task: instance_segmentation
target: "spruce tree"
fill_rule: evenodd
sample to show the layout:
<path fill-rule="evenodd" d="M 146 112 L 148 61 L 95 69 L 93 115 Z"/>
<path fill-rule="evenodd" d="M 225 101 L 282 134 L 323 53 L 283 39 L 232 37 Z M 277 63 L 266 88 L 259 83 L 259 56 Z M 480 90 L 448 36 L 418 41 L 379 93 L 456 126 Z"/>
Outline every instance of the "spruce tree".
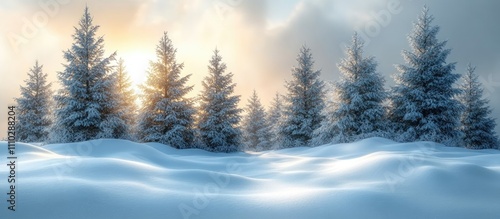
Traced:
<path fill-rule="evenodd" d="M 446 58 L 450 53 L 450 49 L 445 49 L 446 41 L 439 42 L 437 38 L 439 27 L 431 25 L 433 18 L 429 13 L 426 6 L 414 26 L 409 41 L 412 51 L 403 51 L 403 56 L 407 64 L 396 66 L 400 73 L 396 78 L 396 85 L 393 89 L 391 100 L 392 108 L 390 116 L 400 140 L 405 142 L 418 141 L 430 141 L 457 146 L 463 136 L 459 129 L 462 106 L 454 97 L 460 93 L 460 89 L 454 88 L 454 83 L 460 78 L 459 74 L 452 73 L 455 67 L 455 63 L 446 63 Z"/>
<path fill-rule="evenodd" d="M 51 84 L 47 82 L 47 74 L 43 72 L 43 65 L 39 65 L 37 60 L 35 64 L 29 71 L 28 74 L 29 79 L 25 80 L 26 85 L 25 87 L 21 86 L 21 97 L 16 99 L 17 104 L 16 113 L 17 111 L 16 136 L 19 141 L 30 142 L 44 142 L 48 137 L 48 133 L 52 120 L 50 116 L 51 100 L 52 93 L 50 89 Z"/>
<path fill-rule="evenodd" d="M 226 69 L 226 64 L 222 62 L 222 58 L 219 54 L 219 51 L 216 49 L 208 67 L 209 74 L 202 82 L 203 89 L 200 95 L 200 105 L 198 119 L 198 127 L 200 140 L 204 148 L 210 151 L 221 152 L 233 152 L 240 149 L 241 139 L 241 131 L 238 126 L 241 119 L 240 114 L 242 110 L 237 107 L 240 97 L 233 94 L 236 85 L 232 81 L 232 73 L 225 73 Z"/>
<path fill-rule="evenodd" d="M 271 133 L 270 126 L 266 119 L 266 113 L 255 90 L 248 102 L 246 111 L 247 113 L 243 120 L 242 126 L 243 136 L 243 140 L 246 149 L 257 151 L 268 150 L 271 146 Z"/>
<path fill-rule="evenodd" d="M 61 84 L 61 88 L 55 97 L 56 105 L 55 113 L 56 119 L 52 132 L 52 141 L 59 142 L 71 142 L 82 141 L 100 138 L 113 138 L 121 136 L 126 125 L 124 121 L 118 116 L 117 102 L 113 95 L 113 90 L 115 87 L 115 75 L 112 73 L 113 67 L 110 62 L 114 61 L 115 53 L 107 57 L 104 56 L 104 41 L 103 37 L 96 37 L 96 33 L 99 27 L 92 24 L 93 19 L 90 14 L 87 6 L 73 36 L 74 42 L 69 50 L 64 52 L 64 58 L 68 63 L 64 64 L 65 70 L 58 73 L 58 78 Z"/>
<path fill-rule="evenodd" d="M 477 76 L 475 73 L 475 67 L 469 65 L 461 86 L 463 92 L 458 98 L 464 106 L 464 110 L 461 117 L 461 130 L 463 131 L 464 135 L 463 141 L 466 148 L 475 149 L 489 149 L 493 148 L 495 149 L 499 147 L 499 142 L 495 131 L 496 121 L 488 115 L 492 112 L 489 106 L 489 101 L 483 98 L 483 90 Z"/>
<path fill-rule="evenodd" d="M 299 54 L 297 58 L 298 66 L 292 69 L 292 80 L 285 85 L 288 91 L 287 98 L 287 105 L 285 109 L 285 116 L 284 121 L 280 129 L 280 139 L 282 147 L 289 147 L 306 146 L 310 144 L 315 130 L 319 128 L 324 117 L 322 113 L 324 106 L 323 98 L 324 98 L 324 82 L 319 78 L 320 74 L 320 70 L 314 70 L 313 65 L 314 63 L 310 49 L 303 46 L 300 50 Z"/>
<path fill-rule="evenodd" d="M 191 75 L 181 77 L 181 70 L 185 67 L 183 63 L 177 63 L 176 58 L 176 51 L 166 31 L 165 31 L 156 48 L 157 61 L 151 63 L 149 74 L 146 82 L 142 87 L 143 92 L 141 113 L 138 128 L 138 136 L 141 141 L 146 142 L 157 142 L 169 145 L 178 148 L 189 148 L 193 147 L 194 131 L 194 118 L 195 110 L 193 106 L 192 99 L 185 96 L 194 88 L 191 86 L 185 86 Z"/>
<path fill-rule="evenodd" d="M 268 114 L 268 118 L 267 119 L 270 126 L 271 140 L 270 138 L 272 148 L 278 148 L 280 143 L 279 138 L 279 130 L 283 122 L 284 114 L 284 105 L 283 101 L 284 97 L 277 93 L 275 96 L 267 114 Z"/>
<path fill-rule="evenodd" d="M 333 82 L 326 83 L 326 87 L 325 103 L 325 107 L 323 111 L 324 118 L 319 128 L 315 130 L 313 134 L 313 138 L 310 145 L 317 146 L 327 144 L 338 141 L 338 137 L 340 132 L 337 125 L 338 119 L 332 116 L 337 110 L 339 106 L 338 101 L 338 96 L 334 90 L 335 85 Z"/>
<path fill-rule="evenodd" d="M 125 129 L 122 136 L 120 138 L 128 139 L 130 140 L 134 139 L 134 127 L 136 123 L 136 115 L 137 109 L 135 101 L 136 101 L 136 96 L 134 91 L 131 87 L 132 85 L 128 74 L 125 65 L 124 60 L 120 58 L 117 63 L 115 77 L 115 86 L 113 97 L 115 97 L 118 105 L 119 113 L 120 118 L 125 122 Z"/>
<path fill-rule="evenodd" d="M 350 142 L 373 136 L 382 136 L 387 125 L 385 121 L 385 109 L 382 104 L 387 95 L 384 89 L 384 79 L 376 70 L 377 64 L 373 57 L 363 57 L 363 42 L 356 33 L 352 39 L 352 45 L 346 49 L 346 57 L 338 65 L 341 75 L 340 82 L 335 84 L 335 105 L 331 111 L 325 117 L 329 117 L 323 121 L 322 126 L 318 131 L 316 138 L 321 139 L 322 143 L 339 142 Z"/>

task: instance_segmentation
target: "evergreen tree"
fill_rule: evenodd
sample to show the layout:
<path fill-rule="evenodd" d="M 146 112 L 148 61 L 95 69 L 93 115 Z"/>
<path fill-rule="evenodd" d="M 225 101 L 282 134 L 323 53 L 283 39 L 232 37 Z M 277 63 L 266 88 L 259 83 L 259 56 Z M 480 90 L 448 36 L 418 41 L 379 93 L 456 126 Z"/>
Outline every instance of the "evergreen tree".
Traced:
<path fill-rule="evenodd" d="M 246 108 L 247 114 L 243 120 L 243 141 L 246 148 L 251 150 L 258 151 L 266 150 L 270 148 L 271 144 L 271 132 L 269 124 L 266 119 L 266 113 L 259 99 L 255 90 L 254 91 L 252 97 L 248 101 L 247 110 Z"/>
<path fill-rule="evenodd" d="M 219 51 L 216 49 L 208 67 L 209 71 L 209 75 L 202 81 L 203 89 L 200 98 L 199 121 L 198 126 L 201 143 L 208 150 L 218 152 L 231 152 L 239 150 L 241 139 L 241 131 L 238 127 L 241 119 L 240 116 L 241 109 L 237 107 L 240 97 L 233 94 L 236 85 L 232 81 L 232 73 L 225 74 L 226 68 L 226 64 L 222 62 L 222 58 L 219 54 Z"/>
<path fill-rule="evenodd" d="M 58 78 L 62 86 L 55 97 L 56 103 L 55 115 L 56 119 L 53 129 L 52 136 L 52 141 L 59 142 L 72 142 L 89 140 L 99 138 L 113 138 L 121 136 L 126 126 L 124 121 L 118 116 L 117 102 L 113 95 L 113 90 L 115 87 L 115 75 L 112 73 L 113 67 L 110 62 L 114 61 L 115 53 L 108 57 L 104 57 L 104 38 L 95 36 L 99 27 L 92 24 L 93 19 L 90 14 L 86 6 L 84 14 L 80 20 L 79 27 L 75 27 L 74 42 L 69 50 L 64 52 L 64 57 L 68 63 L 64 65 L 64 71 L 58 73 Z"/>
<path fill-rule="evenodd" d="M 315 146 L 326 144 L 337 141 L 336 137 L 340 134 L 337 124 L 338 119 L 332 116 L 337 110 L 339 106 L 339 102 L 337 93 L 335 88 L 336 84 L 335 82 L 325 82 L 325 97 L 324 99 L 325 103 L 325 107 L 323 110 L 324 119 L 323 119 L 319 128 L 315 130 L 313 134 L 313 138 L 311 144 Z"/>
<path fill-rule="evenodd" d="M 288 91 L 287 100 L 287 105 L 285 109 L 285 113 L 286 117 L 280 129 L 280 140 L 283 147 L 293 147 L 309 145 L 315 130 L 319 128 L 324 117 L 322 113 L 324 106 L 323 98 L 325 94 L 324 91 L 324 83 L 319 79 L 320 71 L 312 69 L 314 62 L 309 48 L 303 46 L 297 58 L 298 66 L 292 69 L 292 73 L 293 79 L 285 85 Z"/>
<path fill-rule="evenodd" d="M 342 74 L 340 82 L 335 85 L 336 105 L 331 114 L 326 115 L 330 118 L 324 120 L 322 124 L 322 128 L 318 129 L 317 137 L 328 143 L 332 141 L 345 143 L 359 140 L 364 138 L 383 135 L 383 131 L 387 125 L 385 121 L 385 110 L 383 106 L 383 102 L 387 96 L 384 87 L 384 79 L 376 70 L 377 64 L 373 57 L 364 58 L 362 48 L 364 44 L 356 33 L 353 37 L 351 46 L 347 48 L 346 54 L 346 58 L 342 60 L 338 67 Z M 334 136 L 335 140 L 330 138 Z"/>
<path fill-rule="evenodd" d="M 150 71 L 146 82 L 142 89 L 144 94 L 140 118 L 138 127 L 139 131 L 138 135 L 140 140 L 146 142 L 157 142 L 169 145 L 178 148 L 188 148 L 193 147 L 194 131 L 194 116 L 195 110 L 191 99 L 185 96 L 192 90 L 192 86 L 185 85 L 191 75 L 181 77 L 181 71 L 184 67 L 183 63 L 178 64 L 175 57 L 176 52 L 166 32 L 164 34 L 156 48 L 157 62 L 151 62 Z"/>
<path fill-rule="evenodd" d="M 490 117 L 491 111 L 490 107 L 488 106 L 489 101 L 483 98 L 483 90 L 476 74 L 474 73 L 476 68 L 469 65 L 461 88 L 463 92 L 459 97 L 459 99 L 464 106 L 464 110 L 461 117 L 461 129 L 464 134 L 464 144 L 466 148 L 477 149 L 486 149 L 493 148 L 495 149 L 499 147 L 499 142 L 495 132 L 496 121 Z"/>
<path fill-rule="evenodd" d="M 47 82 L 47 74 L 42 72 L 43 65 L 39 65 L 37 60 L 35 64 L 29 71 L 28 74 L 29 79 L 25 80 L 26 85 L 25 87 L 21 86 L 21 97 L 16 99 L 17 105 L 16 112 L 17 110 L 16 136 L 19 141 L 30 142 L 42 142 L 47 140 L 49 128 L 52 123 L 52 119 L 50 118 L 51 96 L 52 94 L 50 89 L 51 84 Z"/>
<path fill-rule="evenodd" d="M 272 148 L 278 148 L 280 143 L 279 138 L 279 130 L 283 122 L 284 114 L 284 108 L 283 97 L 279 94 L 277 93 L 274 98 L 270 108 L 267 114 L 268 114 L 268 119 L 267 119 L 270 126 L 271 140 L 270 138 Z"/>
<path fill-rule="evenodd" d="M 113 97 L 115 97 L 118 105 L 119 113 L 120 118 L 125 122 L 125 126 L 124 135 L 119 138 L 122 138 L 132 140 L 134 135 L 134 127 L 136 123 L 136 113 L 137 109 L 135 101 L 136 99 L 135 93 L 131 86 L 132 86 L 129 75 L 126 71 L 124 61 L 123 59 L 119 59 L 115 74 L 116 78 L 115 80 L 116 87 L 114 91 Z"/>
<path fill-rule="evenodd" d="M 455 82 L 459 79 L 459 75 L 452 72 L 455 67 L 454 63 L 446 64 L 446 59 L 450 52 L 450 49 L 445 49 L 446 41 L 439 42 L 436 36 L 439 31 L 439 27 L 430 25 L 434 18 L 429 13 L 426 6 L 414 26 L 412 33 L 409 37 L 409 41 L 412 51 L 402 51 L 407 64 L 397 66 L 400 73 L 396 78 L 396 85 L 393 89 L 393 93 L 391 99 L 392 108 L 390 116 L 400 137 L 398 140 L 409 142 L 414 141 L 432 141 L 449 145 L 459 145 L 462 134 L 459 129 L 462 106 L 454 97 L 461 91 L 453 86 Z"/>

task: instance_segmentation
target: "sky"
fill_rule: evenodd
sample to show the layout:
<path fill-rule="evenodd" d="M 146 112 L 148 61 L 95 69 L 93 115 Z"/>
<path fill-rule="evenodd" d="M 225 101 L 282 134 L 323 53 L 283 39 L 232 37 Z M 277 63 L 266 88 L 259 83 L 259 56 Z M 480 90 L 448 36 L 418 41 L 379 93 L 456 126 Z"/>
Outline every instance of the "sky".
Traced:
<path fill-rule="evenodd" d="M 394 65 L 405 64 L 400 52 L 409 48 L 407 37 L 424 5 L 428 6 L 435 19 L 433 24 L 441 27 L 437 38 L 448 41 L 447 48 L 452 49 L 447 61 L 456 63 L 455 73 L 464 74 L 468 62 L 476 66 L 485 90 L 485 97 L 491 100 L 492 116 L 498 119 L 500 114 L 500 90 L 500 30 L 498 23 L 500 19 L 500 1 L 486 0 L 471 1 L 465 0 L 370 0 L 191 0 L 181 1 L 169 0 L 1 0 L 0 5 L 0 75 L 0 138 L 6 137 L 6 124 L 7 106 L 16 104 L 14 98 L 19 97 L 20 86 L 24 86 L 28 71 L 38 60 L 52 83 L 53 90 L 58 90 L 57 72 L 63 71 L 63 51 L 69 49 L 73 41 L 72 36 L 87 4 L 95 24 L 101 26 L 96 35 L 104 37 L 106 55 L 117 51 L 117 57 L 123 59 L 135 87 L 145 81 L 148 63 L 155 59 L 155 47 L 166 30 L 177 51 L 177 61 L 184 63 L 183 75 L 192 74 L 189 85 L 195 85 L 191 96 L 199 96 L 202 79 L 208 74 L 207 66 L 215 48 L 219 49 L 228 71 L 234 74 L 233 80 L 237 85 L 235 93 L 241 96 L 240 104 L 243 108 L 255 88 L 264 105 L 268 106 L 277 92 L 286 94 L 285 81 L 290 80 L 292 67 L 296 65 L 296 58 L 301 46 L 305 45 L 311 49 L 315 62 L 315 68 L 320 70 L 324 81 L 336 81 L 339 77 L 339 71 L 336 65 L 344 55 L 343 51 L 355 31 L 365 40 L 365 55 L 374 56 L 379 65 L 377 70 L 385 76 L 387 89 L 394 85 L 393 76 L 397 71 Z"/>

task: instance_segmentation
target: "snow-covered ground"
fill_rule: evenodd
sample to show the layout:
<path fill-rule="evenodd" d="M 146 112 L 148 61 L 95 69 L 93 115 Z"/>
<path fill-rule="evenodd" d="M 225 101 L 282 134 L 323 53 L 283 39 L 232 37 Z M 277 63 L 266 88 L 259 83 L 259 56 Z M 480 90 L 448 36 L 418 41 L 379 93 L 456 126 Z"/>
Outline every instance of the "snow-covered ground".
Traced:
<path fill-rule="evenodd" d="M 211 218 L 215 219 L 228 218 L 290 219 L 355 218 L 500 218 L 500 151 L 494 150 L 477 151 L 448 147 L 429 142 L 407 143 L 403 144 L 380 138 L 373 138 L 354 143 L 298 148 L 256 153 L 213 153 L 200 150 L 178 150 L 157 143 L 142 144 L 119 140 L 96 140 L 78 143 L 40 146 L 18 143 L 16 148 L 17 156 L 16 213 L 7 209 L 7 154 L 2 149 L 0 170 L 2 200 L 1 218 L 86 218 Z M 0 147 L 7 148 L 6 142 L 1 142 Z"/>

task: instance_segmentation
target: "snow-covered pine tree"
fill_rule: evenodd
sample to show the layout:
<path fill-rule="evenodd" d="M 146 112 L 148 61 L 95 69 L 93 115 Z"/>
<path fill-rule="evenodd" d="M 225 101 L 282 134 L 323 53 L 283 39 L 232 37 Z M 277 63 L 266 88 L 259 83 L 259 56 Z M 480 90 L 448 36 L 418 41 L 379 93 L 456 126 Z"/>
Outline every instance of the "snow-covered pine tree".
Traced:
<path fill-rule="evenodd" d="M 499 142 L 495 131 L 496 121 L 488 115 L 491 114 L 491 110 L 489 106 L 489 101 L 483 98 L 483 90 L 477 76 L 475 73 L 475 67 L 472 67 L 469 63 L 461 88 L 464 92 L 458 98 L 464 106 L 464 110 L 461 117 L 461 129 L 464 134 L 464 147 L 472 149 L 495 149 L 499 148 Z"/>
<path fill-rule="evenodd" d="M 336 111 L 339 106 L 338 101 L 338 96 L 335 91 L 335 87 L 336 83 L 331 81 L 325 83 L 325 95 L 324 99 L 325 103 L 325 107 L 323 110 L 324 119 L 322 121 L 320 127 L 313 132 L 313 138 L 310 145 L 317 146 L 333 142 L 335 138 L 339 133 L 338 126 L 336 126 L 337 119 L 332 116 Z"/>
<path fill-rule="evenodd" d="M 222 62 L 222 58 L 219 54 L 219 50 L 216 49 L 208 67 L 209 71 L 209 75 L 202 81 L 203 89 L 200 98 L 200 105 L 198 119 L 198 127 L 200 140 L 204 148 L 210 151 L 221 152 L 233 152 L 239 150 L 241 142 L 241 131 L 238 126 L 241 119 L 240 114 L 242 110 L 238 108 L 239 96 L 233 94 L 236 84 L 232 82 L 232 73 L 225 73 L 226 69 L 226 64 Z"/>
<path fill-rule="evenodd" d="M 146 83 L 141 87 L 143 91 L 142 106 L 138 127 L 138 136 L 140 141 L 147 142 L 157 142 L 169 145 L 178 148 L 189 148 L 193 147 L 194 131 L 194 116 L 195 112 L 192 99 L 185 96 L 194 88 L 186 85 L 191 75 L 181 77 L 181 70 L 185 67 L 183 63 L 179 64 L 176 60 L 176 51 L 166 31 L 163 35 L 156 48 L 157 61 L 151 63 L 149 74 Z"/>
<path fill-rule="evenodd" d="M 51 134 L 51 141 L 58 142 L 73 142 L 101 138 L 108 138 L 119 137 L 122 133 L 125 126 L 125 121 L 121 120 L 118 114 L 117 104 L 112 91 L 114 89 L 116 80 L 112 72 L 113 68 L 110 62 L 114 61 L 115 53 L 107 57 L 104 57 L 104 41 L 103 37 L 96 37 L 96 33 L 99 27 L 92 24 L 92 19 L 87 6 L 77 28 L 75 26 L 74 42 L 69 50 L 64 52 L 64 57 L 68 63 L 64 65 L 64 71 L 58 73 L 58 78 L 62 87 L 55 96 L 56 105 L 55 112 L 55 122 Z"/>
<path fill-rule="evenodd" d="M 284 97 L 278 93 L 277 93 L 274 98 L 270 108 L 269 107 L 268 114 L 267 112 L 268 117 L 267 119 L 270 126 L 271 140 L 270 138 L 271 144 L 271 148 L 279 148 L 279 130 L 283 121 L 284 115 L 284 105 L 283 101 Z"/>
<path fill-rule="evenodd" d="M 116 88 L 113 89 L 114 93 L 113 97 L 116 98 L 120 118 L 125 122 L 125 129 L 122 136 L 118 138 L 128 139 L 130 140 L 134 139 L 134 128 L 136 124 L 136 117 L 137 109 L 135 101 L 136 101 L 136 96 L 134 91 L 131 87 L 132 85 L 130 79 L 130 77 L 127 72 L 124 61 L 121 57 L 118 61 L 116 68 L 115 79 Z"/>
<path fill-rule="evenodd" d="M 424 7 L 423 11 L 414 25 L 409 41 L 412 51 L 403 51 L 403 56 L 407 64 L 396 66 L 400 73 L 396 78 L 396 86 L 392 89 L 390 117 L 399 136 L 398 140 L 407 142 L 416 141 L 432 141 L 451 146 L 459 146 L 463 133 L 459 130 L 462 105 L 454 97 L 459 94 L 460 90 L 454 87 L 454 83 L 460 78 L 459 74 L 452 73 L 456 63 L 445 63 L 451 49 L 445 49 L 446 41 L 439 42 L 437 38 L 439 27 L 431 25 L 433 18 L 429 13 L 428 8 Z"/>
<path fill-rule="evenodd" d="M 271 133 L 270 126 L 267 120 L 266 113 L 255 90 L 248 102 L 246 111 L 247 113 L 243 119 L 242 127 L 243 135 L 243 140 L 246 149 L 256 151 L 260 151 L 270 149 L 271 145 Z"/>
<path fill-rule="evenodd" d="M 287 102 L 285 110 L 285 117 L 280 130 L 280 139 L 282 147 L 293 147 L 310 145 L 314 130 L 319 128 L 324 117 L 322 113 L 324 106 L 323 98 L 324 98 L 324 82 L 319 78 L 320 74 L 320 70 L 314 70 L 313 67 L 314 62 L 309 48 L 303 46 L 300 50 L 299 54 L 297 58 L 298 66 L 292 69 L 292 80 L 286 83 L 286 87 L 288 91 L 287 97 Z"/>
<path fill-rule="evenodd" d="M 374 57 L 363 57 L 363 47 L 364 43 L 355 32 L 352 41 L 352 45 L 346 49 L 346 57 L 338 65 L 341 75 L 340 82 L 335 84 L 335 91 L 336 99 L 333 113 L 326 115 L 329 119 L 325 119 L 320 130 L 316 135 L 321 139 L 326 140 L 334 135 L 334 139 L 328 139 L 331 141 L 343 143 L 350 142 L 374 136 L 383 136 L 386 126 L 385 109 L 382 102 L 386 99 L 387 95 L 384 89 L 384 79 L 376 70 L 377 64 Z"/>
<path fill-rule="evenodd" d="M 47 74 L 43 72 L 43 65 L 39 65 L 37 60 L 35 64 L 29 71 L 28 74 L 29 79 L 25 80 L 26 85 L 25 87 L 21 86 L 21 98 L 16 98 L 17 106 L 16 111 L 17 113 L 16 134 L 18 141 L 29 142 L 44 142 L 48 137 L 48 133 L 52 120 L 50 116 L 51 110 L 51 101 L 52 93 L 50 89 L 51 84 L 47 82 Z"/>

